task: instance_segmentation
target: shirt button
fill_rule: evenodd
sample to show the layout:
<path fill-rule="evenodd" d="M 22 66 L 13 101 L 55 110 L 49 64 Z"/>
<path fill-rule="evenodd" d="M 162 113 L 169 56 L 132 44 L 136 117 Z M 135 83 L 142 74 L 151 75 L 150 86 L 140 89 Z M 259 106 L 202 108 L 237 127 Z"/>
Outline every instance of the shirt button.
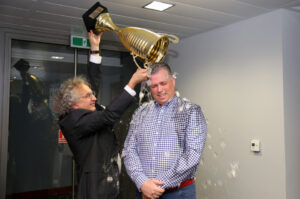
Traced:
<path fill-rule="evenodd" d="M 156 145 L 158 144 L 154 143 L 154 147 L 158 146 Z"/>
<path fill-rule="evenodd" d="M 154 173 L 154 170 L 152 170 L 152 173 Z"/>
<path fill-rule="evenodd" d="M 152 157 L 153 160 L 155 160 L 155 157 Z"/>
<path fill-rule="evenodd" d="M 161 121 L 158 121 L 158 123 L 161 123 Z"/>

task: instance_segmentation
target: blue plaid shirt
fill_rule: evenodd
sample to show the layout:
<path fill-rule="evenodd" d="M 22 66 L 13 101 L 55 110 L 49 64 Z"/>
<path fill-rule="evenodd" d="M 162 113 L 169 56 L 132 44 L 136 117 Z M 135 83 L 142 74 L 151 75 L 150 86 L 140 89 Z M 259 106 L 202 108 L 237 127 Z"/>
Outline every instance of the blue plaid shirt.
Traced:
<path fill-rule="evenodd" d="M 197 167 L 199 163 L 204 146 L 206 137 L 206 122 L 200 107 L 199 106 L 181 98 L 175 96 L 172 100 L 161 106 L 154 101 L 145 104 L 138 108 L 134 114 L 131 122 L 129 132 L 125 142 L 122 154 L 127 171 L 129 175 L 136 185 L 139 190 L 142 184 L 149 179 L 156 179 L 165 183 L 161 188 L 169 188 L 178 186 L 182 182 L 188 179 L 194 178 L 196 175 Z"/>

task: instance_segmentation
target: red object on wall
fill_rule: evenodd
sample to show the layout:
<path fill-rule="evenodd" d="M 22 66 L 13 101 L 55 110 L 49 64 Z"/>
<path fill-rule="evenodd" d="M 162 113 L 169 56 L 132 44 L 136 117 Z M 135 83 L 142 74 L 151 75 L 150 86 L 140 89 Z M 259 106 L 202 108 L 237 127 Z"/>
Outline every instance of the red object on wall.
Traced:
<path fill-rule="evenodd" d="M 67 141 L 63 134 L 61 130 L 59 130 L 59 136 L 58 143 L 67 143 Z"/>

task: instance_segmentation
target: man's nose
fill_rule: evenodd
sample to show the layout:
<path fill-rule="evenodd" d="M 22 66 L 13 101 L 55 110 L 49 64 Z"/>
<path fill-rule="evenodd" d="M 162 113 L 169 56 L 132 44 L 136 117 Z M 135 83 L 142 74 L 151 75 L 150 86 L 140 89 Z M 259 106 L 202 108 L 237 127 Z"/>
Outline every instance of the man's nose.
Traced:
<path fill-rule="evenodd" d="M 162 90 L 162 86 L 158 85 L 157 90 L 158 88 L 158 92 L 161 92 Z"/>

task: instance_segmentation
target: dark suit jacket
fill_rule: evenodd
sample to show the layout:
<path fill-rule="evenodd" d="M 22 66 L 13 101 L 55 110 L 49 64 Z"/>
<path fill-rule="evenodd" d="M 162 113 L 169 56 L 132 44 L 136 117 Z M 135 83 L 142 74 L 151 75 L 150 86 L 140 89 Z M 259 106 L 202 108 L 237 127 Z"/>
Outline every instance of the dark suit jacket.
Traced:
<path fill-rule="evenodd" d="M 123 92 L 113 100 L 109 106 L 105 109 L 100 108 L 100 109 L 94 112 L 88 110 L 80 109 L 73 110 L 69 113 L 61 117 L 59 123 L 61 129 L 64 135 L 67 140 L 75 159 L 78 179 L 78 188 L 77 199 L 112 199 L 116 197 L 118 193 L 118 175 L 119 173 L 117 163 L 117 142 L 114 134 L 112 131 L 113 124 L 120 118 L 122 114 L 134 99 L 127 91 L 123 90 Z"/>

